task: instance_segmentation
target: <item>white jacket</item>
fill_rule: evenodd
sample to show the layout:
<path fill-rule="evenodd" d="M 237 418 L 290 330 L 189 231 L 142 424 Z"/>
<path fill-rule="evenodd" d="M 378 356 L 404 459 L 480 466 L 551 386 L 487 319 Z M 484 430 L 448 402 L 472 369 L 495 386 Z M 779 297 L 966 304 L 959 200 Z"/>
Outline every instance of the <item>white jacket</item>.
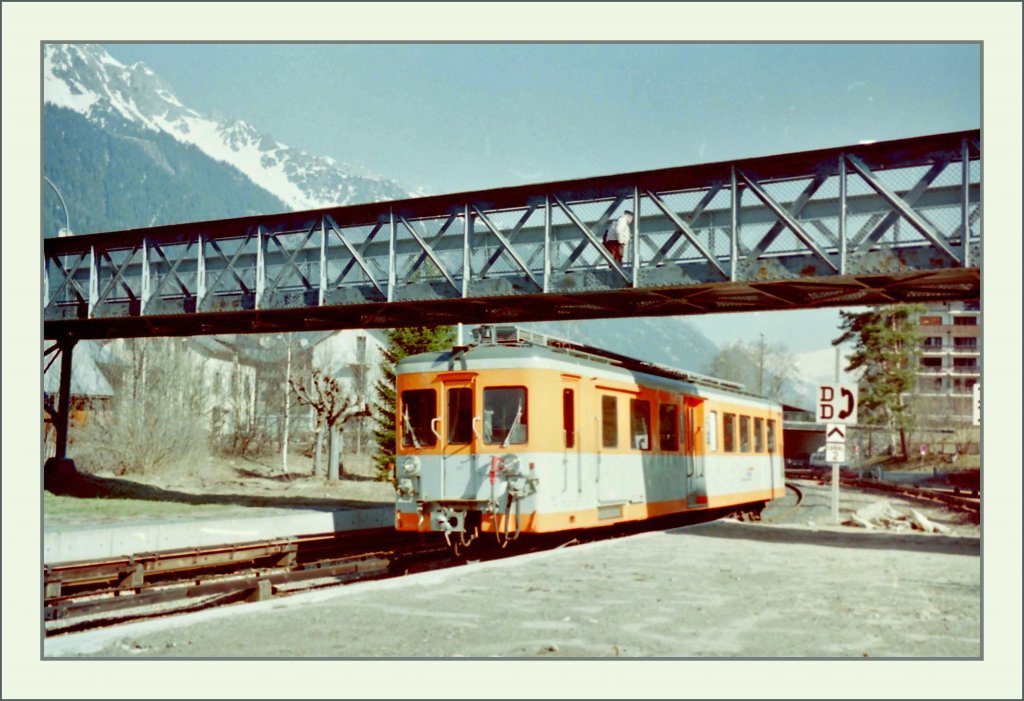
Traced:
<path fill-rule="evenodd" d="M 618 241 L 624 246 L 628 245 L 631 235 L 631 226 L 627 219 L 627 215 L 624 214 L 618 218 L 614 224 L 608 230 L 607 240 L 612 241 Z"/>

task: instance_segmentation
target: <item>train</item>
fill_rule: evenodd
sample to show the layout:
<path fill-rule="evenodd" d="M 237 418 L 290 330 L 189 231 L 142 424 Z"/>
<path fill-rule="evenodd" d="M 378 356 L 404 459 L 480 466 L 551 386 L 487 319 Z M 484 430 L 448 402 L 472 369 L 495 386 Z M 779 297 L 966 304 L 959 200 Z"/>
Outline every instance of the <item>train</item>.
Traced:
<path fill-rule="evenodd" d="M 482 535 L 490 534 L 503 545 L 522 536 L 583 530 L 692 512 L 740 510 L 758 515 L 767 503 L 785 494 L 781 405 L 730 382 L 674 369 L 513 326 L 487 325 L 472 329 L 472 342 L 445 350 L 407 356 L 396 365 L 396 529 L 403 532 L 442 533 L 450 545 L 467 546 Z"/>

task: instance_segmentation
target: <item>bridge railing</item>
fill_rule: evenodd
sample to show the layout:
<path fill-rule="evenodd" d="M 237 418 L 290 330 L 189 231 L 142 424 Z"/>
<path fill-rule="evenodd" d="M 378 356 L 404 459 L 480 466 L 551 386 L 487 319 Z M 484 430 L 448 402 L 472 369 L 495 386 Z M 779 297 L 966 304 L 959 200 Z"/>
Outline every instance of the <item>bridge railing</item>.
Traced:
<path fill-rule="evenodd" d="M 867 275 L 911 275 L 915 272 L 978 267 L 980 248 L 980 132 L 970 131 L 762 158 L 355 206 L 45 240 L 43 320 L 58 321 L 361 305 L 468 298 L 670 289 L 721 283 L 760 283 Z M 621 266 L 601 244 L 605 228 L 627 209 L 636 213 L 633 241 Z"/>

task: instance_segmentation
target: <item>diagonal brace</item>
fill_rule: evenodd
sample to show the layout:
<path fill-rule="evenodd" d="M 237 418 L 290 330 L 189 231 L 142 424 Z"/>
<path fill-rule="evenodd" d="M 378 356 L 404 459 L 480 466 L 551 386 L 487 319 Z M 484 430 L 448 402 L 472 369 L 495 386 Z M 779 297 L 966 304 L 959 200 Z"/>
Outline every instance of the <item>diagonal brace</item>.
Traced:
<path fill-rule="evenodd" d="M 403 283 L 408 282 L 411 277 L 428 258 L 427 254 L 424 250 L 409 268 L 403 276 Z M 456 219 L 456 215 L 451 214 L 441 227 L 430 243 L 431 247 L 438 244 L 442 239 L 447 231 Z"/>
<path fill-rule="evenodd" d="M 553 194 L 552 198 L 581 232 L 589 243 L 596 248 L 599 253 L 622 278 L 627 284 L 632 285 L 632 280 L 626 274 L 623 269 L 615 259 L 590 230 L 585 223 L 581 221 L 578 217 L 561 198 Z"/>
<path fill-rule="evenodd" d="M 597 231 L 602 231 L 606 225 L 614 211 L 621 205 L 625 198 L 620 195 L 613 200 L 595 223 L 595 227 Z M 559 269 L 560 274 L 566 272 L 588 246 L 589 242 L 584 237 L 571 252 Z"/>
<path fill-rule="evenodd" d="M 278 247 L 285 256 L 285 266 L 279 272 L 270 286 L 263 295 L 268 296 L 275 292 L 281 281 L 288 272 L 290 267 L 296 272 L 307 290 L 312 289 L 312 285 L 304 274 L 295 262 L 295 259 L 312 237 L 320 222 L 316 222 L 306 233 L 305 237 L 299 245 L 289 253 L 287 249 L 278 238 L 279 234 L 267 234 L 267 238 L 274 241 Z"/>
<path fill-rule="evenodd" d="M 816 245 L 811 237 L 795 219 L 756 183 L 737 167 L 736 174 L 753 193 L 789 228 L 806 247 L 835 272 L 839 272 L 838 268 L 820 248 Z"/>
<path fill-rule="evenodd" d="M 349 241 L 344 237 L 340 226 L 329 215 L 325 217 L 327 227 L 332 231 L 336 233 L 338 238 L 350 254 L 352 259 L 334 283 L 334 287 L 338 286 L 352 265 L 357 265 L 361 269 L 368 280 L 382 297 L 386 297 L 386 295 L 370 271 L 366 261 L 361 253 L 355 249 Z M 365 243 L 369 243 L 369 240 L 380 230 L 382 225 L 378 224 L 372 231 L 370 236 Z"/>
<path fill-rule="evenodd" d="M 707 207 L 724 185 L 724 182 L 715 182 L 706 192 L 687 220 L 691 229 Z M 683 237 L 682 229 L 677 229 L 660 248 L 650 262 L 650 266 L 656 266 L 669 255 L 678 240 Z M 680 257 L 690 244 L 687 240 L 680 249 L 674 252 L 671 258 Z"/>
<path fill-rule="evenodd" d="M 524 212 L 507 237 L 509 241 L 518 234 L 526 222 L 538 207 L 538 204 L 533 204 Z M 501 256 L 502 250 L 498 248 L 491 256 L 479 272 L 479 276 L 485 276 L 492 266 Z"/>
<path fill-rule="evenodd" d="M 100 255 L 108 261 L 115 269 L 115 273 L 113 277 L 107 284 L 97 299 L 97 303 L 103 301 L 112 291 L 115 286 L 120 282 L 132 300 L 138 299 L 129 285 L 123 281 L 123 276 L 125 272 L 130 266 L 135 254 L 139 251 L 139 246 L 137 245 L 132 248 L 131 253 L 127 255 L 124 262 L 119 266 L 115 263 L 107 250 L 103 249 Z"/>
<path fill-rule="evenodd" d="M 959 259 L 944 241 L 942 235 L 938 232 L 926 221 L 910 208 L 908 204 L 883 184 L 858 157 L 851 154 L 846 154 L 847 160 L 866 182 L 919 232 L 923 236 L 952 259 L 959 263 Z"/>
<path fill-rule="evenodd" d="M 885 233 L 900 217 L 900 212 L 890 211 L 885 216 L 875 215 L 870 222 L 870 231 L 863 233 L 859 232 L 855 244 L 857 249 L 876 243 Z M 913 206 L 931 184 L 948 165 L 948 161 L 942 160 L 934 163 L 930 169 L 924 173 L 912 189 L 906 192 L 901 199 L 908 208 Z"/>
<path fill-rule="evenodd" d="M 428 256 L 448 283 L 461 294 L 461 288 L 456 284 L 454 280 L 434 253 L 432 249 L 415 230 L 404 216 L 399 215 L 398 220 L 406 229 L 417 243 Z"/>
<path fill-rule="evenodd" d="M 77 283 L 73 280 L 73 276 L 86 260 L 86 253 L 81 253 L 78 260 L 69 273 L 60 262 L 59 257 L 53 256 L 49 258 L 65 277 L 56 290 L 50 296 L 51 304 L 55 303 L 59 298 L 64 289 L 70 284 L 70 287 L 74 292 L 80 303 L 85 303 L 85 297 Z"/>
<path fill-rule="evenodd" d="M 475 214 L 485 225 L 528 277 L 539 289 L 543 290 L 543 286 L 536 279 L 529 269 L 527 265 L 513 248 L 511 244 L 501 232 L 476 205 L 470 205 Z"/>
<path fill-rule="evenodd" d="M 180 256 L 172 264 L 164 252 L 160 243 L 152 242 L 151 246 L 169 267 L 167 274 L 162 278 L 156 287 L 149 295 L 150 298 L 157 298 L 164 286 L 172 276 L 176 279 L 184 295 L 191 298 L 193 295 L 179 275 L 177 274 L 177 270 L 194 244 L 194 242 L 188 242 L 185 249 Z"/>
<path fill-rule="evenodd" d="M 792 217 L 797 217 L 820 187 L 827 180 L 828 174 L 819 172 L 811 181 L 794 201 L 788 210 Z M 783 222 L 777 221 L 772 227 L 752 249 L 749 260 L 753 261 L 767 250 L 786 226 Z M 821 223 L 814 221 L 815 228 L 822 232 Z M 833 239 L 833 235 L 829 232 L 828 238 Z"/>
<path fill-rule="evenodd" d="M 226 267 L 220 273 L 212 285 L 208 287 L 206 296 L 204 296 L 204 306 L 208 304 L 213 292 L 217 290 L 224 276 L 229 272 L 233 275 L 239 284 L 244 294 L 252 294 L 253 291 L 249 289 L 242 278 L 234 268 L 235 264 L 243 252 L 252 234 L 249 234 L 239 245 L 236 251 L 229 261 L 215 238 L 209 241 L 210 246 L 217 252 L 226 263 Z"/>
<path fill-rule="evenodd" d="M 373 240 L 376 236 L 383 228 L 385 222 L 379 220 L 363 241 L 360 247 L 358 259 L 354 254 L 335 280 L 333 286 L 336 288 L 352 269 L 361 259 L 363 271 L 371 281 L 374 279 L 366 263 L 365 256 L 369 249 Z M 354 249 L 344 237 L 342 227 L 336 224 L 332 218 L 328 216 L 326 218 L 332 228 L 336 230 L 336 234 L 351 253 Z"/>
<path fill-rule="evenodd" d="M 729 280 L 729 276 L 717 261 L 699 241 L 697 236 L 689 224 L 685 222 L 662 201 L 654 192 L 647 190 L 646 195 L 670 220 L 677 228 L 677 233 L 683 235 L 722 276 L 724 280 Z M 659 250 L 659 256 L 651 263 L 654 264 L 664 257 Z"/>

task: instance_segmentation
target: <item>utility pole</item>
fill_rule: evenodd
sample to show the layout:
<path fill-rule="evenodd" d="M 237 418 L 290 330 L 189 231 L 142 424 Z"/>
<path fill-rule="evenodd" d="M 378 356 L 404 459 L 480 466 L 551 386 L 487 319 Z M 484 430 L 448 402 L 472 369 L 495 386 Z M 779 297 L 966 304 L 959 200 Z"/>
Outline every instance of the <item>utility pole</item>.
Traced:
<path fill-rule="evenodd" d="M 758 393 L 763 396 L 763 386 L 764 364 L 764 334 L 761 332 L 760 337 L 759 370 L 759 384 Z"/>
<path fill-rule="evenodd" d="M 840 468 L 838 462 L 832 462 L 832 468 L 831 491 L 831 519 L 834 524 L 839 524 L 839 490 Z M 837 386 L 839 385 L 839 370 L 840 346 L 835 346 L 835 368 L 834 381 Z M 826 442 L 829 440 L 826 435 Z"/>
<path fill-rule="evenodd" d="M 282 338 L 285 340 L 287 349 L 286 377 L 285 386 L 285 410 L 282 449 L 282 473 L 288 473 L 288 459 L 290 416 L 291 373 L 292 361 L 292 357 L 291 336 L 282 334 Z"/>

